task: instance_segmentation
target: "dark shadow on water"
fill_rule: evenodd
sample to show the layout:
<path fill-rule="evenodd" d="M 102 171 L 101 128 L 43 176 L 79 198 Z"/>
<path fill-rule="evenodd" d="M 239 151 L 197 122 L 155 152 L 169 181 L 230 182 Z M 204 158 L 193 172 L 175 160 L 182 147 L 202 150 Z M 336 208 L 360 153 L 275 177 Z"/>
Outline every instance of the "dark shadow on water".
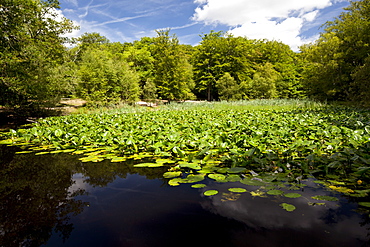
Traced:
<path fill-rule="evenodd" d="M 110 246 L 148 247 L 165 246 L 229 246 L 233 247 L 274 246 L 367 246 L 369 227 L 367 216 L 356 213 L 357 206 L 341 196 L 339 202 L 329 202 L 324 206 L 308 206 L 307 199 L 319 192 L 324 195 L 331 195 L 329 191 L 321 188 L 306 188 L 301 191 L 303 197 L 296 199 L 284 199 L 272 196 L 266 197 L 253 196 L 249 193 L 242 193 L 237 201 L 227 201 L 223 200 L 230 187 L 242 187 L 252 192 L 257 187 L 236 183 L 217 183 L 206 179 L 207 189 L 217 189 L 220 193 L 209 198 L 203 195 L 204 189 L 192 189 L 189 184 L 182 184 L 177 187 L 168 186 L 162 175 L 168 168 L 134 168 L 132 162 L 114 163 L 107 161 L 96 163 L 83 163 L 78 160 L 78 156 L 65 154 L 44 155 L 24 154 L 14 155 L 15 148 L 0 146 L 0 246 Z M 293 212 L 286 212 L 278 205 L 283 202 L 293 203 L 298 208 Z"/>

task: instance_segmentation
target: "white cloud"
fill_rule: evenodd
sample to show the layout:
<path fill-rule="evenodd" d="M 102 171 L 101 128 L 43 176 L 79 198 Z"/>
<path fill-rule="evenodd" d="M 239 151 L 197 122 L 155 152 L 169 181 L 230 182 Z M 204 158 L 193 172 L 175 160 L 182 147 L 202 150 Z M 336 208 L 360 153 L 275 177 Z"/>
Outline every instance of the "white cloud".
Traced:
<path fill-rule="evenodd" d="M 245 36 L 254 39 L 262 39 L 266 38 L 272 40 L 278 40 L 290 45 L 293 50 L 297 50 L 299 46 L 307 42 L 299 36 L 301 30 L 305 23 L 314 21 L 318 14 L 319 10 L 331 6 L 332 4 L 331 0 L 312 0 L 308 1 L 304 0 L 261 0 L 257 1 L 253 0 L 195 0 L 194 3 L 199 4 L 192 19 L 196 21 L 205 23 L 206 25 L 217 24 L 223 24 L 230 27 L 229 32 L 237 36 Z"/>

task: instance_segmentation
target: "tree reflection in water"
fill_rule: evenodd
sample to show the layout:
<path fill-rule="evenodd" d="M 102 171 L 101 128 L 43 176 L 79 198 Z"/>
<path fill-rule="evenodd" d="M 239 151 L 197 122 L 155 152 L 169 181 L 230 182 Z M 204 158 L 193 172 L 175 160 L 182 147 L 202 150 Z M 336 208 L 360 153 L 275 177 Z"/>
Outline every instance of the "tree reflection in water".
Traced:
<path fill-rule="evenodd" d="M 84 190 L 68 191 L 73 182 L 72 178 L 73 172 L 72 167 L 77 163 L 72 158 L 65 155 L 54 156 L 14 155 L 15 148 L 10 148 L 0 144 L 0 229 L 1 233 L 0 238 L 0 243 L 4 246 L 39 246 L 47 242 L 50 237 L 53 233 L 53 229 L 64 239 L 68 238 L 73 229 L 73 225 L 68 222 L 71 216 L 81 213 L 86 203 L 79 200 L 74 199 L 75 196 L 85 194 Z"/>

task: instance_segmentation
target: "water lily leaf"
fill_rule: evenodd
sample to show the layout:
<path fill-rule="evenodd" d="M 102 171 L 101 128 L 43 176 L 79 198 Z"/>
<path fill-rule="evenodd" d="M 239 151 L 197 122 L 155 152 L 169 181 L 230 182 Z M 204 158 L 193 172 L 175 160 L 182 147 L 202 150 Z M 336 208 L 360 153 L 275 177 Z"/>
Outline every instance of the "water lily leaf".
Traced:
<path fill-rule="evenodd" d="M 288 193 L 284 194 L 285 197 L 292 198 L 298 198 L 302 196 L 301 194 L 295 193 Z"/>
<path fill-rule="evenodd" d="M 272 195 L 282 195 L 284 192 L 280 190 L 269 190 L 267 193 L 267 194 Z"/>
<path fill-rule="evenodd" d="M 197 170 L 201 169 L 201 166 L 199 164 L 195 163 L 190 163 L 180 162 L 179 165 L 181 168 L 189 168 Z"/>
<path fill-rule="evenodd" d="M 194 188 L 204 188 L 207 186 L 204 184 L 195 184 L 190 187 Z"/>
<path fill-rule="evenodd" d="M 337 191 L 341 193 L 352 193 L 355 192 L 351 189 L 344 187 L 338 186 L 340 187 L 334 186 L 333 185 L 328 187 L 331 189 Z"/>
<path fill-rule="evenodd" d="M 24 154 L 31 153 L 34 151 L 20 151 L 18 152 L 14 153 L 16 154 Z"/>
<path fill-rule="evenodd" d="M 118 157 L 116 156 L 112 158 L 111 161 L 112 162 L 122 162 L 127 160 L 127 158 L 125 157 Z"/>
<path fill-rule="evenodd" d="M 5 140 L 1 140 L 0 143 L 0 144 L 5 145 L 9 145 L 13 143 L 13 140 L 9 139 Z"/>
<path fill-rule="evenodd" d="M 242 193 L 247 192 L 247 190 L 243 188 L 229 188 L 228 190 L 231 192 L 238 193 Z"/>
<path fill-rule="evenodd" d="M 180 175 L 183 173 L 179 171 L 177 172 L 167 172 L 163 174 L 163 177 L 166 178 L 172 178 L 180 176 Z"/>
<path fill-rule="evenodd" d="M 39 153 L 35 153 L 35 155 L 40 155 L 49 154 L 51 152 L 37 152 Z"/>
<path fill-rule="evenodd" d="M 259 190 L 255 191 L 252 191 L 250 192 L 251 196 L 256 197 L 256 196 L 259 197 L 264 197 L 265 192 L 261 191 L 257 191 Z"/>
<path fill-rule="evenodd" d="M 370 202 L 359 202 L 358 204 L 361 206 L 368 207 L 370 207 Z"/>
<path fill-rule="evenodd" d="M 156 163 L 175 163 L 176 161 L 175 160 L 167 159 L 156 159 Z M 148 157 L 147 155 L 146 157 Z"/>
<path fill-rule="evenodd" d="M 316 195 L 318 196 L 312 196 L 311 198 L 316 200 L 331 201 L 338 201 L 338 198 L 334 197 L 321 195 Z"/>
<path fill-rule="evenodd" d="M 248 169 L 241 167 L 235 167 L 227 169 L 227 172 L 230 173 L 241 173 L 246 171 Z"/>
<path fill-rule="evenodd" d="M 286 203 L 283 203 L 279 205 L 281 206 L 281 207 L 287 211 L 290 212 L 294 211 L 296 208 L 294 205 Z"/>
<path fill-rule="evenodd" d="M 103 158 L 96 156 L 88 156 L 86 157 L 81 158 L 78 160 L 81 160 L 83 162 L 99 162 L 104 160 Z"/>
<path fill-rule="evenodd" d="M 218 194 L 218 191 L 216 190 L 208 190 L 203 193 L 205 196 L 212 196 Z"/>
<path fill-rule="evenodd" d="M 226 176 L 222 174 L 208 174 L 208 177 L 217 181 L 218 182 L 227 182 L 226 180 Z"/>
<path fill-rule="evenodd" d="M 72 153 L 74 154 L 78 154 L 76 155 L 82 154 L 86 152 L 86 150 L 77 150 Z"/>
<path fill-rule="evenodd" d="M 168 184 L 171 186 L 179 186 L 181 181 L 183 180 L 180 178 L 175 178 L 170 180 L 169 179 Z"/>
<path fill-rule="evenodd" d="M 183 179 L 184 183 L 186 182 L 187 183 L 194 183 L 199 182 L 203 180 L 204 180 L 204 176 L 205 176 L 204 174 L 200 174 L 194 175 L 195 174 L 191 174 L 187 176 L 186 179 Z"/>
<path fill-rule="evenodd" d="M 266 184 L 260 180 L 247 178 L 240 181 L 240 182 L 247 185 L 256 186 L 262 186 Z"/>
<path fill-rule="evenodd" d="M 233 175 L 228 175 L 226 178 L 227 182 L 239 182 L 241 179 L 239 175 L 231 174 Z"/>
<path fill-rule="evenodd" d="M 163 165 L 163 163 L 142 163 L 134 165 L 134 167 L 148 167 L 152 168 L 157 167 L 162 167 Z"/>
<path fill-rule="evenodd" d="M 202 169 L 197 171 L 198 173 L 207 174 L 214 172 L 214 169 L 208 168 L 202 168 Z"/>

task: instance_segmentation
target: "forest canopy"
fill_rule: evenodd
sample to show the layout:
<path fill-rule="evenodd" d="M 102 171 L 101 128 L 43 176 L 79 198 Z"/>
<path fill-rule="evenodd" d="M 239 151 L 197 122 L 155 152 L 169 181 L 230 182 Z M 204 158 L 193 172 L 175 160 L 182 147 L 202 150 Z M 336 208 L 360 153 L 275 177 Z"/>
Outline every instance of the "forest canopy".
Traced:
<path fill-rule="evenodd" d="M 36 108 L 55 105 L 64 97 L 77 97 L 98 105 L 135 102 L 140 99 L 147 100 L 161 99 L 166 100 L 228 100 L 284 98 L 313 98 L 321 100 L 361 101 L 366 104 L 370 98 L 369 86 L 370 68 L 370 0 L 352 1 L 339 17 L 324 24 L 324 30 L 317 41 L 302 46 L 300 53 L 293 52 L 289 46 L 279 41 L 256 40 L 245 37 L 237 37 L 222 31 L 201 34 L 201 42 L 194 46 L 181 44 L 175 34 L 171 34 L 171 30 L 157 30 L 157 37 L 145 37 L 130 43 L 111 42 L 99 33 L 86 33 L 76 39 L 67 39 L 66 34 L 77 28 L 69 19 L 57 19 L 55 9 L 59 9 L 59 2 L 55 0 L 5 0 L 0 3 L 0 23 L 2 31 L 0 35 L 0 106 L 12 108 Z"/>

